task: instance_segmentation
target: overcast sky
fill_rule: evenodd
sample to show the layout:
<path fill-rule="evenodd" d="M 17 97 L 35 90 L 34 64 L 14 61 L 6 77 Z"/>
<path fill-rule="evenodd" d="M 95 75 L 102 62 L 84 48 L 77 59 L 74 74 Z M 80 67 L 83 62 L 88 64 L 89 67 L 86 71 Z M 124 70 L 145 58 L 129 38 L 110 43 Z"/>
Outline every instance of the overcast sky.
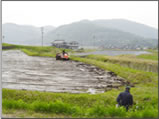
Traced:
<path fill-rule="evenodd" d="M 42 26 L 51 25 L 56 27 L 60 25 L 67 24 L 85 19 L 91 20 L 102 19 L 126 19 L 134 21 L 148 25 L 153 27 L 158 28 L 158 2 L 156 1 L 117 1 L 85 1 L 51 1 L 34 1 L 28 2 L 30 1 L 2 1 L 2 23 L 12 23 L 30 25 L 39 26 L 37 27 Z"/>

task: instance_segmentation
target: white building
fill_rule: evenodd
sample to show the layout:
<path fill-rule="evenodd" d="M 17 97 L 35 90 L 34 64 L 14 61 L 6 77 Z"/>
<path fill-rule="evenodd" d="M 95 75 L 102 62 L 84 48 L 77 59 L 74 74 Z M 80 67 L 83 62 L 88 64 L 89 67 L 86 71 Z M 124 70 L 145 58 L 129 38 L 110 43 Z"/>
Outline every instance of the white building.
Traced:
<path fill-rule="evenodd" d="M 58 48 L 72 49 L 78 49 L 79 47 L 79 43 L 75 41 L 67 42 L 64 40 L 55 40 L 52 42 L 52 46 L 54 46 Z"/>

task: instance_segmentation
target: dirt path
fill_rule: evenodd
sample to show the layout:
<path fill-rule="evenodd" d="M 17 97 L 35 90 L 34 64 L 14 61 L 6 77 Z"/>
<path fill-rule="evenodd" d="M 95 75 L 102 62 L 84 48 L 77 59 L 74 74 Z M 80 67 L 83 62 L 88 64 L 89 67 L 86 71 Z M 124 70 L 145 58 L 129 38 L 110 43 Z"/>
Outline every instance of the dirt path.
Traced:
<path fill-rule="evenodd" d="M 103 92 L 108 89 L 112 87 L 117 87 L 123 84 L 123 79 L 112 74 L 112 72 L 107 72 L 96 67 L 95 66 L 87 65 L 83 63 L 72 61 L 56 61 L 55 58 L 37 57 L 28 56 L 24 53 L 18 50 L 9 50 L 7 51 L 3 51 L 2 54 L 2 87 L 5 88 L 15 89 L 32 90 L 44 91 L 59 92 L 81 93 L 89 92 L 93 93 L 98 92 Z"/>

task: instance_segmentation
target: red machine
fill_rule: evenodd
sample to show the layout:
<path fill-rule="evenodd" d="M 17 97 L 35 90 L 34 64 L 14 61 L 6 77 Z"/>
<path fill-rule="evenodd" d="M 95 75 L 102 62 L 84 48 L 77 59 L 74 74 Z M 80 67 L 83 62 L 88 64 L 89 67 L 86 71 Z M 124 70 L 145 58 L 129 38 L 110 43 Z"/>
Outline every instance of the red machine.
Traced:
<path fill-rule="evenodd" d="M 65 54 L 61 53 L 57 53 L 56 56 L 56 60 L 69 60 L 69 56 L 68 53 L 63 53 Z"/>

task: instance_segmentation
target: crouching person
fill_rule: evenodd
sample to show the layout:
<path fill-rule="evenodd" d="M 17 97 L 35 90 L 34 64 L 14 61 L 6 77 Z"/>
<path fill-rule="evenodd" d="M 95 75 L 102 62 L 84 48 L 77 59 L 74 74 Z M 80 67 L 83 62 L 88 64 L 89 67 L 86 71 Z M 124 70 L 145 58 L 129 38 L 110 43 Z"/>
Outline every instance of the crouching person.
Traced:
<path fill-rule="evenodd" d="M 117 102 L 119 106 L 124 106 L 128 112 L 129 106 L 132 106 L 133 104 L 133 97 L 130 93 L 130 86 L 127 86 L 125 89 L 125 91 L 120 93 L 118 97 L 117 98 Z"/>

